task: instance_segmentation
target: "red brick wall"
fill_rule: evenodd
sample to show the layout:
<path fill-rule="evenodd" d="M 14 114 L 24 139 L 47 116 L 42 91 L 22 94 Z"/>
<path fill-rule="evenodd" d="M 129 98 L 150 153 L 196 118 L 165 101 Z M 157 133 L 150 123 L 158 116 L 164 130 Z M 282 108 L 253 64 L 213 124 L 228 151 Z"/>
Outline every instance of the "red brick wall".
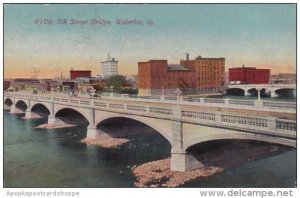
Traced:
<path fill-rule="evenodd" d="M 70 73 L 70 79 L 73 80 L 74 80 L 79 77 L 91 77 L 91 71 L 87 71 L 75 70 L 71 70 Z"/>
<path fill-rule="evenodd" d="M 201 59 L 185 61 L 180 61 L 180 64 L 191 70 L 187 71 L 168 71 L 167 66 L 167 60 L 153 60 L 146 62 L 138 62 L 138 88 L 143 89 L 156 89 L 189 88 L 217 87 L 224 85 L 225 59 L 223 58 L 203 58 Z"/>
<path fill-rule="evenodd" d="M 138 65 L 138 88 L 143 89 L 163 89 L 161 88 L 167 89 L 183 87 L 193 87 L 193 82 L 194 78 L 193 76 L 193 72 L 189 71 L 168 71 L 167 66 L 167 60 L 151 60 L 147 62 L 139 62 Z"/>
<path fill-rule="evenodd" d="M 241 83 L 248 84 L 265 84 L 269 83 L 270 70 L 268 69 L 257 69 L 253 67 L 254 68 L 248 68 L 244 67 L 246 68 L 230 68 L 229 71 L 229 81 L 241 81 Z"/>
<path fill-rule="evenodd" d="M 268 84 L 269 82 L 270 74 L 270 70 L 268 69 L 257 69 L 255 73 L 255 84 Z"/>
<path fill-rule="evenodd" d="M 190 61 L 184 60 L 179 63 L 191 69 L 194 71 L 195 86 L 199 88 L 212 87 L 216 87 L 223 86 L 225 81 L 224 77 L 225 69 L 225 58 L 198 58 L 200 59 L 192 60 L 188 60 Z"/>

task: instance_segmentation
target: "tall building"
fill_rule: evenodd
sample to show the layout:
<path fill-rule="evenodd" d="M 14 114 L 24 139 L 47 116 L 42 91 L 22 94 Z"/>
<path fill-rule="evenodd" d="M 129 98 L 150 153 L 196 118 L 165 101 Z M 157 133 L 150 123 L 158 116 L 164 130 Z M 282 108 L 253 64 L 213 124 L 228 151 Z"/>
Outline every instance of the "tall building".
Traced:
<path fill-rule="evenodd" d="M 218 58 L 204 58 L 200 56 L 196 57 L 195 60 L 189 60 L 189 55 L 187 54 L 186 60 L 184 60 L 180 61 L 180 64 L 194 71 L 196 80 L 196 87 L 201 88 L 205 88 L 220 87 L 224 86 L 225 80 L 225 58 L 222 57 Z"/>
<path fill-rule="evenodd" d="M 70 74 L 70 79 L 73 80 L 77 80 L 75 79 L 85 77 L 90 78 L 91 76 L 91 70 L 73 70 L 71 67 Z"/>
<path fill-rule="evenodd" d="M 139 95 L 159 95 L 163 94 L 170 95 L 174 95 L 174 91 L 178 88 L 186 94 L 191 93 L 195 93 L 209 91 L 218 91 L 224 84 L 225 58 L 206 58 L 198 57 L 194 60 L 189 60 L 188 53 L 186 60 L 180 61 L 180 64 L 168 64 L 166 60 L 152 60 L 145 62 L 138 62 L 138 83 Z"/>
<path fill-rule="evenodd" d="M 104 77 L 106 77 L 114 75 L 118 75 L 118 61 L 115 60 L 115 58 L 110 58 L 109 54 L 108 57 L 106 60 L 101 62 L 101 72 Z"/>
<path fill-rule="evenodd" d="M 229 68 L 229 79 L 230 83 L 252 84 L 267 84 L 269 83 L 270 73 L 270 69 L 257 69 L 254 67 L 245 67 L 243 64 L 243 67 L 231 68 Z"/>

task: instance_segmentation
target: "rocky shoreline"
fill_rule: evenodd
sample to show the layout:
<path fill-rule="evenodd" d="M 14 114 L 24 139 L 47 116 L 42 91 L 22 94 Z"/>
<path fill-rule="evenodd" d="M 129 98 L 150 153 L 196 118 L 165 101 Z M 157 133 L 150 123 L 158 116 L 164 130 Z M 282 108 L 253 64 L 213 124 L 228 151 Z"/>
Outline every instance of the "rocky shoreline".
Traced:
<path fill-rule="evenodd" d="M 87 138 L 82 139 L 81 142 L 86 144 L 88 145 L 92 145 L 99 146 L 105 148 L 117 148 L 128 142 L 129 142 L 129 140 L 125 138 L 115 138 L 108 136 L 101 136 L 95 139 Z"/>
<path fill-rule="evenodd" d="M 274 145 L 257 145 L 245 144 L 245 147 L 236 147 L 233 151 L 231 148 L 224 152 L 223 148 L 221 147 L 215 151 L 210 151 L 206 158 L 206 154 L 202 154 L 201 161 L 205 166 L 202 168 L 184 172 L 174 171 L 170 171 L 170 158 L 165 159 L 156 161 L 149 162 L 144 164 L 132 167 L 132 171 L 136 178 L 136 182 L 133 184 L 137 187 L 177 187 L 182 185 L 190 181 L 201 178 L 205 178 L 221 172 L 226 169 L 234 167 L 239 166 L 248 162 L 261 159 L 279 154 L 290 149 L 287 147 L 281 147 Z"/>
<path fill-rule="evenodd" d="M 165 159 L 151 162 L 138 166 L 132 167 L 132 171 L 136 177 L 136 182 L 133 184 L 137 187 L 176 187 L 182 185 L 191 180 L 200 178 L 204 178 L 223 171 L 223 168 L 213 166 L 209 166 L 202 168 L 194 170 L 182 172 L 176 171 L 170 171 L 170 158 Z"/>
<path fill-rule="evenodd" d="M 48 129 L 64 128 L 76 127 L 75 126 L 77 125 L 67 124 L 41 124 L 43 125 L 39 125 L 35 127 L 32 128 Z"/>
<path fill-rule="evenodd" d="M 23 117 L 21 118 L 25 120 L 36 119 L 40 119 L 44 117 L 37 115 L 32 115 L 29 117 Z"/>

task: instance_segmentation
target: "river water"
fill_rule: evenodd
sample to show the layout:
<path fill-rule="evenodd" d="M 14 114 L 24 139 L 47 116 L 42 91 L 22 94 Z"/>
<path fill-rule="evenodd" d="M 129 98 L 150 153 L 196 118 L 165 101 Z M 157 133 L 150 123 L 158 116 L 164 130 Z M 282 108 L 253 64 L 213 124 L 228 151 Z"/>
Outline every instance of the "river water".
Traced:
<path fill-rule="evenodd" d="M 20 119 L 24 115 L 13 115 L 6 112 L 4 114 L 4 186 L 7 187 L 132 187 L 135 179 L 131 172 L 131 167 L 135 165 L 139 165 L 144 163 L 169 157 L 170 147 L 163 138 L 157 135 L 138 136 L 118 149 L 106 149 L 94 146 L 90 146 L 80 143 L 80 140 L 85 137 L 85 128 L 78 126 L 78 127 L 59 129 L 37 129 L 32 127 L 45 123 L 47 119 L 27 120 Z M 275 156 L 247 163 L 238 167 L 232 168 L 211 177 L 188 182 L 184 187 L 294 187 L 296 184 L 296 150 L 290 150 Z"/>

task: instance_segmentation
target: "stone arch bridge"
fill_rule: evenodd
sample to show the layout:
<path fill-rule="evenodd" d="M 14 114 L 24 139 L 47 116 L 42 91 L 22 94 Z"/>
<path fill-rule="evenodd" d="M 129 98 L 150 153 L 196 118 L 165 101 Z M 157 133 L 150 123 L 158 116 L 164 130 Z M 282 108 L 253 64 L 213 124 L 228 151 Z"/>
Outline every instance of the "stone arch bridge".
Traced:
<path fill-rule="evenodd" d="M 5 93 L 4 98 L 5 107 L 10 107 L 10 113 L 20 112 L 21 102 L 25 110 L 25 117 L 30 118 L 34 112 L 31 111 L 37 104 L 42 105 L 49 111 L 48 122 L 49 124 L 57 122 L 56 114 L 61 110 L 66 108 L 75 110 L 84 116 L 89 123 L 87 130 L 87 137 L 96 139 L 100 132 L 96 126 L 103 121 L 112 118 L 118 118 L 122 117 L 132 119 L 144 123 L 158 132 L 169 142 L 172 147 L 171 152 L 171 169 L 179 171 L 191 170 L 203 166 L 199 161 L 187 151 L 192 146 L 204 142 L 213 140 L 234 139 L 240 139 L 261 141 L 285 145 L 292 147 L 296 147 L 296 120 L 291 120 L 279 119 L 275 117 L 256 117 L 247 115 L 247 110 L 244 115 L 240 115 L 218 111 L 192 110 L 186 110 L 177 105 L 173 105 L 172 108 L 167 107 L 153 103 L 125 99 L 113 100 L 104 98 L 100 99 L 73 97 L 58 95 L 44 95 L 17 93 Z"/>
<path fill-rule="evenodd" d="M 270 96 L 273 97 L 278 97 L 278 91 L 283 90 L 296 90 L 296 85 L 294 84 L 238 84 L 236 85 L 228 85 L 227 90 L 230 89 L 239 89 L 244 91 L 244 95 L 247 96 L 247 95 L 251 95 L 250 90 L 260 90 L 265 89 L 266 92 L 270 93 Z"/>

